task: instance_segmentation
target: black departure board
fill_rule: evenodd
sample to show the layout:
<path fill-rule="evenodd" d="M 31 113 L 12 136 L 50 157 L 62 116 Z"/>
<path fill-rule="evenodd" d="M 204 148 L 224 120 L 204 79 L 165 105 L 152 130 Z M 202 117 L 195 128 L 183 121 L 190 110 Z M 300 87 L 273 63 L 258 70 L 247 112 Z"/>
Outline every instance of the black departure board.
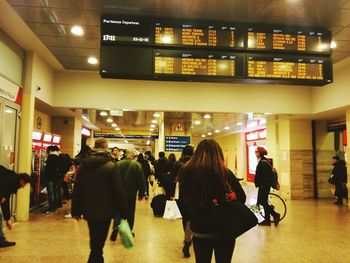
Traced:
<path fill-rule="evenodd" d="M 329 31 L 319 30 L 310 30 L 293 28 L 277 27 L 248 27 L 247 32 L 247 49 L 252 50 L 287 52 L 299 52 L 304 53 L 308 52 L 317 53 L 330 54 L 331 33 Z"/>
<path fill-rule="evenodd" d="M 323 82 L 326 83 L 332 81 L 331 67 L 331 63 L 330 59 L 322 57 L 314 57 L 282 56 L 260 55 L 247 55 L 247 77 L 257 79 L 275 79 L 290 80 Z"/>
<path fill-rule="evenodd" d="M 168 23 L 157 21 L 154 26 L 155 38 L 155 45 L 172 46 L 184 46 L 216 48 L 239 49 L 244 48 L 244 38 L 242 33 L 236 25 L 226 25 L 207 22 L 208 23 L 184 23 L 180 24 L 175 22 L 171 23 L 167 22 Z"/>
<path fill-rule="evenodd" d="M 324 29 L 268 25 L 244 24 L 227 21 L 210 21 L 191 19 L 182 19 L 159 17 L 140 17 L 112 15 L 105 14 L 101 18 L 101 26 L 100 75 L 105 78 L 114 78 L 160 80 L 178 80 L 183 81 L 269 83 L 306 85 L 324 85 L 333 81 L 333 76 L 330 43 L 331 43 L 331 32 Z"/>
<path fill-rule="evenodd" d="M 173 75 L 192 76 L 233 77 L 242 76 L 242 72 L 238 73 L 236 73 L 236 64 L 238 62 L 240 67 L 243 60 L 242 55 L 232 54 L 218 54 L 220 53 L 211 54 L 200 52 L 181 52 L 169 50 L 156 50 L 154 54 L 154 74 L 159 75 Z M 237 70 L 239 72 L 239 67 Z"/>

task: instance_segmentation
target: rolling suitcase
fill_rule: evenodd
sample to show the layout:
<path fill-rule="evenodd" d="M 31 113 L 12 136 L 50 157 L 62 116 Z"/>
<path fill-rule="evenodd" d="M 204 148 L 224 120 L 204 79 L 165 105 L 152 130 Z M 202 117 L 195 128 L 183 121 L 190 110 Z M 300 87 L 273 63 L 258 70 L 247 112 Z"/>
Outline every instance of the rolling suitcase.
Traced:
<path fill-rule="evenodd" d="M 162 195 L 158 195 L 153 198 L 151 203 L 151 207 L 153 210 L 153 212 L 154 216 L 159 217 L 163 217 L 165 209 L 166 203 L 167 200 L 165 195 L 161 194 Z"/>

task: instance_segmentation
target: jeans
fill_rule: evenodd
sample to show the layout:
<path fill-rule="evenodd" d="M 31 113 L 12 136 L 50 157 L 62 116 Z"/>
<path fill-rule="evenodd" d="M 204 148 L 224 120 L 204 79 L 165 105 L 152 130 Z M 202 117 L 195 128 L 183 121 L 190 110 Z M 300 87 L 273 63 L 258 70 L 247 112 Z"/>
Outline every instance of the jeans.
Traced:
<path fill-rule="evenodd" d="M 230 263 L 231 261 L 235 245 L 235 239 L 211 239 L 199 238 L 193 237 L 193 243 L 196 261 L 198 263 L 210 263 L 212 258 L 213 250 L 215 254 L 215 261 L 219 263 Z"/>
<path fill-rule="evenodd" d="M 58 198 L 57 195 L 56 186 L 54 182 L 55 181 L 48 181 L 47 184 L 47 192 L 48 196 L 49 210 L 50 210 L 54 211 L 57 207 L 57 202 Z"/>
<path fill-rule="evenodd" d="M 106 220 L 108 221 L 88 221 L 88 224 L 90 236 L 90 254 L 89 258 L 88 263 L 103 263 L 104 261 L 103 254 L 103 250 L 108 233 L 110 224 L 110 220 Z"/>
<path fill-rule="evenodd" d="M 272 217 L 276 216 L 277 213 L 275 212 L 273 207 L 268 204 L 268 195 L 270 191 L 270 187 L 259 187 L 258 194 L 258 204 L 263 206 L 264 210 L 265 216 L 264 215 L 266 221 L 270 221 L 270 215 L 274 216 Z"/>
<path fill-rule="evenodd" d="M 6 240 L 5 233 L 4 235 L 3 228 L 3 217 L 2 212 L 0 207 L 0 242 L 2 242 Z"/>

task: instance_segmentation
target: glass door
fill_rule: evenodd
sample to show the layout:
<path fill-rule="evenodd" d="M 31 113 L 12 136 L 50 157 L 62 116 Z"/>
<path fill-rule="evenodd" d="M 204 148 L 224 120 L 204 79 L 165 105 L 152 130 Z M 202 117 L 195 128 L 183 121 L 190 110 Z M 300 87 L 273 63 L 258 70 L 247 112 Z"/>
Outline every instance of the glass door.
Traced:
<path fill-rule="evenodd" d="M 3 100 L 0 103 L 0 125 L 1 129 L 0 140 L 0 164 L 8 169 L 12 170 L 16 170 L 17 166 L 17 153 L 18 141 L 19 119 L 19 106 L 13 103 Z M 15 195 L 11 199 L 11 213 L 13 214 L 15 206 Z"/>

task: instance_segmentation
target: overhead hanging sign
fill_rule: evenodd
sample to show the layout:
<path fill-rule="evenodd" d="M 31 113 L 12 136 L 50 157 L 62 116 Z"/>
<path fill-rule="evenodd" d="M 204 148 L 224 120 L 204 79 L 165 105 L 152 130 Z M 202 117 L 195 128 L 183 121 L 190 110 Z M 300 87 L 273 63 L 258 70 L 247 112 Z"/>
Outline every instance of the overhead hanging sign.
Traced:
<path fill-rule="evenodd" d="M 94 138 L 99 138 L 116 139 L 150 139 L 152 140 L 157 139 L 160 137 L 157 135 L 128 135 L 109 133 L 103 133 L 95 132 L 94 134 Z"/>
<path fill-rule="evenodd" d="M 4 98 L 17 104 L 21 105 L 22 101 L 22 88 L 14 84 L 8 80 L 0 76 L 0 97 Z"/>
<path fill-rule="evenodd" d="M 170 152 L 181 152 L 185 146 L 189 145 L 191 143 L 191 139 L 190 136 L 165 136 L 165 151 Z"/>

